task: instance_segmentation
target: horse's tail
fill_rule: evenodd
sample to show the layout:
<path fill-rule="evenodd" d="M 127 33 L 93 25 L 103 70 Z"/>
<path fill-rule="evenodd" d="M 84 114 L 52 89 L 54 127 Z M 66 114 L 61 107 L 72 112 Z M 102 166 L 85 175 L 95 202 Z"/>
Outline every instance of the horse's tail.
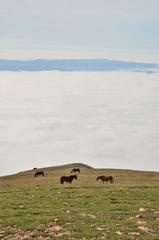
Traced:
<path fill-rule="evenodd" d="M 60 178 L 60 183 L 63 184 L 64 180 L 63 182 L 63 177 Z"/>
<path fill-rule="evenodd" d="M 110 183 L 113 183 L 114 181 L 113 177 L 111 175 L 110 179 Z"/>
<path fill-rule="evenodd" d="M 34 176 L 35 178 L 37 175 L 37 173 L 35 173 Z"/>
<path fill-rule="evenodd" d="M 96 179 L 98 182 L 99 178 L 99 177 L 97 177 Z"/>

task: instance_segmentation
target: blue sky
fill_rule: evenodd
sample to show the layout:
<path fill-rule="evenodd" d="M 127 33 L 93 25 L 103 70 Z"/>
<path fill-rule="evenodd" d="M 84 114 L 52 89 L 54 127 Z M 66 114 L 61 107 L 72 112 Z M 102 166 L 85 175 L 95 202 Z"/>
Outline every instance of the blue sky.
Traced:
<path fill-rule="evenodd" d="M 36 58 L 43 57 L 47 58 L 94 57 L 101 57 L 134 60 L 140 60 L 150 62 L 159 62 L 159 0 L 153 0 L 93 0 L 33 0 L 0 0 L 0 58 Z"/>

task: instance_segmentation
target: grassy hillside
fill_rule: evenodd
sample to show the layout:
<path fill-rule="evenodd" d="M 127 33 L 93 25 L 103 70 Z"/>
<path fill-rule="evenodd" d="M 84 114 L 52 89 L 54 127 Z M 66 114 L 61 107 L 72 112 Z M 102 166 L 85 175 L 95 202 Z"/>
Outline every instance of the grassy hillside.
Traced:
<path fill-rule="evenodd" d="M 149 240 L 159 240 L 159 173 L 126 170 L 102 169 L 95 169 L 83 164 L 68 164 L 68 165 L 46 168 L 43 169 L 45 176 L 34 178 L 34 170 L 27 171 L 0 178 L 0 239 L 53 239 L 56 237 L 59 239 L 117 239 L 134 240 L 138 239 Z M 82 173 L 78 174 L 78 180 L 71 183 L 60 184 L 60 176 L 65 175 L 70 175 L 71 169 L 79 167 Z M 114 184 L 99 182 L 95 180 L 98 175 L 112 175 L 114 179 Z"/>

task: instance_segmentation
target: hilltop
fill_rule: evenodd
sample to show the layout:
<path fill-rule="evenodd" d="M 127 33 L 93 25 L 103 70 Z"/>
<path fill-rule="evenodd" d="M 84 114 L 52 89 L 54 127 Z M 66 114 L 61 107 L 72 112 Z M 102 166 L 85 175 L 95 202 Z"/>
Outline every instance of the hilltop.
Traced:
<path fill-rule="evenodd" d="M 38 183 L 39 184 L 43 186 L 48 185 L 52 185 L 52 183 L 59 185 L 59 180 L 61 175 L 70 175 L 73 168 L 80 168 L 81 172 L 79 176 L 78 185 L 79 186 L 83 186 L 85 183 L 85 181 L 89 182 L 89 185 L 94 185 L 96 182 L 96 177 L 99 175 L 110 175 L 114 176 L 116 184 L 117 185 L 129 186 L 133 186 L 137 184 L 142 186 L 144 185 L 148 186 L 152 184 L 153 181 L 154 187 L 157 183 L 158 185 L 159 177 L 159 173 L 157 172 L 153 172 L 141 171 L 125 169 L 113 169 L 103 168 L 97 169 L 85 164 L 81 163 L 72 163 L 68 164 L 56 166 L 53 166 L 41 168 L 34 168 L 30 170 L 22 171 L 15 174 L 0 177 L 0 185 L 19 186 L 23 187 L 24 186 L 33 186 Z M 39 177 L 36 179 L 34 179 L 34 175 L 37 170 L 43 170 L 45 174 L 44 178 Z"/>
<path fill-rule="evenodd" d="M 18 172 L 18 173 L 6 175 L 7 176 L 1 176 L 0 178 L 7 178 L 15 176 L 15 177 L 19 175 L 28 175 L 33 173 L 33 171 L 39 170 L 48 171 L 46 172 L 51 172 L 57 170 L 62 170 L 60 171 L 67 169 L 78 168 L 93 169 L 92 167 L 86 164 L 80 163 L 71 163 L 62 165 L 55 166 L 43 167 L 37 168 L 39 167 L 36 167 L 32 169 Z"/>
<path fill-rule="evenodd" d="M 85 170 L 94 170 L 94 172 L 104 171 L 104 172 L 106 171 L 114 173 L 129 173 L 127 172 L 134 174 L 136 173 L 141 174 L 149 174 L 147 175 L 156 174 L 159 172 L 147 171 L 138 170 L 124 169 L 117 169 L 99 168 L 94 168 L 86 164 L 82 163 L 69 163 L 67 164 L 59 165 L 55 166 L 43 167 L 37 168 L 39 167 L 34 167 L 33 169 L 22 171 L 12 174 L 4 176 L 0 176 L 0 179 L 14 177 L 21 176 L 32 175 L 33 173 L 34 172 L 38 170 L 42 170 L 45 172 L 50 173 L 56 171 L 60 171 L 62 172 L 66 170 L 68 171 L 72 169 L 73 168 L 80 168 Z"/>

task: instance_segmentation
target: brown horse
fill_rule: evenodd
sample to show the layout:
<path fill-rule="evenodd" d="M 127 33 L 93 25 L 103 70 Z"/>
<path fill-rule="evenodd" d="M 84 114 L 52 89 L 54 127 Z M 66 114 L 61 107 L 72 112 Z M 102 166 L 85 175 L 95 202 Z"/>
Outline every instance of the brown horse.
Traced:
<path fill-rule="evenodd" d="M 76 174 L 76 172 L 80 173 L 80 169 L 78 168 L 73 168 L 71 171 L 71 173 L 75 172 Z"/>
<path fill-rule="evenodd" d="M 73 180 L 73 179 L 77 180 L 77 175 L 73 175 L 69 176 L 62 176 L 60 179 L 61 184 L 63 184 L 65 182 L 69 182 L 71 184 Z"/>
<path fill-rule="evenodd" d="M 106 182 L 110 181 L 111 184 L 112 182 L 113 184 L 114 180 L 112 176 L 108 176 L 100 175 L 102 176 L 98 176 L 96 180 L 99 181 L 97 180 L 101 180 L 103 183 Z"/>

